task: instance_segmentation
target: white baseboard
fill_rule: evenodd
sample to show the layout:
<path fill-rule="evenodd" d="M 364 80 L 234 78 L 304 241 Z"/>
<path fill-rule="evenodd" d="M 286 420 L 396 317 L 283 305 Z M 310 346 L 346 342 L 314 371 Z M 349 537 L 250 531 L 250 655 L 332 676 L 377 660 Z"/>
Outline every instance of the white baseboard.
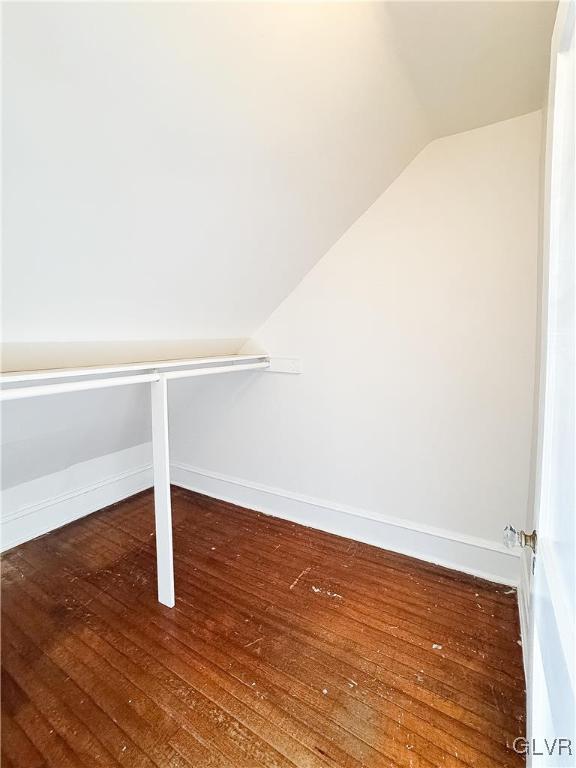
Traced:
<path fill-rule="evenodd" d="M 38 478 L 2 491 L 2 502 L 1 551 L 11 548 L 148 488 L 153 484 L 150 444 L 144 444 L 74 465 L 60 472 Z"/>
<path fill-rule="evenodd" d="M 522 592 L 521 561 L 517 553 L 491 541 L 302 495 L 174 462 L 171 466 L 172 482 L 176 485 L 261 512 L 411 556 L 500 583 L 521 587 L 519 596 L 521 621 L 526 621 L 528 607 Z M 153 486 L 150 443 L 75 465 L 63 471 L 5 490 L 2 495 L 2 533 L 0 550 L 4 551 Z M 523 637 L 527 636 L 524 623 L 522 629 Z"/>
<path fill-rule="evenodd" d="M 518 553 L 494 542 L 404 520 L 301 495 L 204 470 L 174 461 L 171 465 L 172 482 L 176 485 L 261 512 L 428 561 L 499 583 L 515 586 L 519 584 L 520 564 Z"/>

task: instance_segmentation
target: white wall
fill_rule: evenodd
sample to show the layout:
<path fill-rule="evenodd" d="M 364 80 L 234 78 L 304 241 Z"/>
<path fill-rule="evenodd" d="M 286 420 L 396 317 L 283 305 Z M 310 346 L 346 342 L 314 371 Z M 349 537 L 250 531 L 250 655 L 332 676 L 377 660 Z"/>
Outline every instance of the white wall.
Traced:
<path fill-rule="evenodd" d="M 182 468 L 179 479 L 202 488 L 202 474 L 186 472 L 191 466 L 221 481 L 220 493 L 238 499 L 241 486 L 224 482 L 227 477 L 249 483 L 259 499 L 257 486 L 318 501 L 335 511 L 342 508 L 426 531 L 430 525 L 445 535 L 500 554 L 501 531 L 507 521 L 523 526 L 527 506 L 534 372 L 539 179 L 540 113 L 535 113 L 436 141 L 429 145 L 326 255 L 256 333 L 254 340 L 272 354 L 301 356 L 305 372 L 300 377 L 278 374 L 247 375 L 241 380 L 174 384 L 172 419 L 173 458 Z M 470 567 L 504 579 L 513 579 L 508 564 Z M 308 522 L 331 527 L 324 510 L 308 506 Z M 347 532 L 362 531 L 360 518 L 349 517 Z M 439 558 L 451 562 L 450 553 Z"/>
<path fill-rule="evenodd" d="M 15 486 L 45 475 L 49 475 L 88 460 L 148 442 L 151 438 L 150 411 L 150 390 L 148 386 L 136 386 L 63 394 L 46 398 L 32 398 L 2 403 L 2 476 L 4 488 Z"/>
<path fill-rule="evenodd" d="M 77 461 L 78 457 L 66 467 L 4 489 L 2 493 L 2 523 L 0 531 L 0 548 L 4 550 L 34 538 L 86 515 L 115 503 L 152 486 L 153 482 L 152 461 L 152 448 L 150 443 L 142 443 L 137 445 L 106 453 L 87 460 Z"/>
<path fill-rule="evenodd" d="M 151 455 L 150 390 L 148 385 L 134 386 L 64 394 L 47 398 L 33 398 L 2 403 L 1 416 L 2 437 L 0 475 L 2 482 L 0 548 L 6 549 L 147 488 L 152 484 Z"/>

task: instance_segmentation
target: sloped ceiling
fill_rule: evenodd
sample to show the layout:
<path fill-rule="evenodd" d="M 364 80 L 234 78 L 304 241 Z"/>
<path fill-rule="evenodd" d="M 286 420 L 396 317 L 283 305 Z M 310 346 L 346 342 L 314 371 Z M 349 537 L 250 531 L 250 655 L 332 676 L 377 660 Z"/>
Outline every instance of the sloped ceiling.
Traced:
<path fill-rule="evenodd" d="M 542 102 L 554 5 L 539 2 L 313 3 L 40 3 L 4 4 L 4 190 L 3 339 L 9 342 L 91 341 L 137 339 L 240 339 L 250 335 L 430 139 L 536 109 Z"/>
<path fill-rule="evenodd" d="M 237 338 L 249 335 L 429 140 L 428 123 L 393 47 L 385 6 L 377 4 L 187 3 L 42 3 L 5 4 L 4 33 L 5 258 L 4 337 L 8 341 L 201 338 Z"/>
<path fill-rule="evenodd" d="M 542 107 L 548 79 L 550 42 L 558 3 L 552 1 L 516 2 L 504 0 L 468 0 L 464 2 L 391 2 L 387 4 L 397 47 L 429 120 L 434 137 L 454 134 L 538 110 Z"/>

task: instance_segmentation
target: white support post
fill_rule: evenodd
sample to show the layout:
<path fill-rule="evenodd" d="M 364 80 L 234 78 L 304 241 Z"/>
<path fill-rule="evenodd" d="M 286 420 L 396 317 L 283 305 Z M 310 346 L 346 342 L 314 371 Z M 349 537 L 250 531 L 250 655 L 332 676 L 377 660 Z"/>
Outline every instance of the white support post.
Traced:
<path fill-rule="evenodd" d="M 167 381 L 161 375 L 159 381 L 151 382 L 151 399 L 154 487 L 157 566 L 158 601 L 169 607 L 173 607 L 175 603 L 172 532 L 172 521 L 170 487 L 168 420 Z"/>

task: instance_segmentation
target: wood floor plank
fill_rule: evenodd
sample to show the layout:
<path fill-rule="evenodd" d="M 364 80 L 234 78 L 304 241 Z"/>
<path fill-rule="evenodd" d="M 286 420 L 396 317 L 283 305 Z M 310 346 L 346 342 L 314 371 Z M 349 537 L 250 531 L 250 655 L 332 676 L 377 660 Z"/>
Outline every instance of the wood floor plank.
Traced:
<path fill-rule="evenodd" d="M 1 747 L 3 764 L 8 765 L 14 765 L 12 757 L 26 763 L 29 768 L 42 768 L 44 761 L 40 753 L 33 744 L 17 722 L 9 716 L 7 712 L 3 710 L 1 721 L 2 744 Z"/>
<path fill-rule="evenodd" d="M 513 682 L 518 666 L 515 654 L 506 665 L 499 655 L 492 654 L 493 647 L 482 640 L 478 633 L 473 634 L 463 628 L 463 621 L 452 613 L 445 617 L 439 616 L 439 609 L 430 615 L 424 610 L 406 610 L 406 601 L 395 586 L 392 598 L 386 603 L 372 599 L 372 594 L 378 587 L 373 585 L 366 591 L 361 591 L 361 585 L 355 589 L 350 583 L 332 578 L 328 583 L 324 576 L 318 574 L 318 569 L 309 558 L 301 559 L 296 552 L 290 554 L 294 561 L 293 576 L 301 575 L 294 594 L 322 604 L 328 610 L 337 610 L 348 615 L 351 619 L 401 641 L 402 646 L 407 643 L 429 648 L 449 631 L 445 650 L 447 654 L 453 647 L 457 652 L 458 661 L 476 669 L 492 678 L 500 676 L 505 683 L 507 677 Z M 286 586 L 269 574 L 276 574 L 281 563 L 259 555 L 258 561 L 253 563 L 252 572 L 265 578 L 275 587 L 284 590 Z M 214 539 L 205 540 L 199 535 L 194 535 L 194 540 L 198 550 L 189 550 L 204 558 L 201 548 L 202 541 L 208 546 Z M 223 565 L 234 568 L 234 560 L 230 560 Z M 502 639 L 503 644 L 508 651 L 509 643 Z M 242 549 L 238 544 L 233 549 Z"/>
<path fill-rule="evenodd" d="M 177 606 L 171 610 L 157 603 L 155 592 L 155 546 L 152 493 L 145 492 L 13 550 L 2 557 L 2 720 L 3 728 L 2 767 L 95 766 L 254 768 L 435 768 L 518 766 L 524 761 L 509 746 L 524 730 L 524 684 L 515 590 L 393 553 L 283 521 L 176 488 L 173 495 Z"/>
<path fill-rule="evenodd" d="M 434 611 L 435 616 L 427 616 L 427 621 L 447 619 L 450 626 L 454 626 L 458 618 L 462 618 L 459 628 L 464 637 L 477 637 L 483 623 L 487 621 L 490 631 L 488 637 L 490 643 L 499 643 L 505 650 L 509 647 L 508 643 L 501 643 L 494 633 L 494 627 L 506 630 L 510 627 L 505 623 L 501 624 L 494 614 L 497 609 L 490 600 L 483 606 L 491 611 L 483 611 L 477 599 L 458 599 L 452 590 L 443 594 L 446 599 L 438 603 L 439 589 L 436 583 L 433 593 L 427 597 L 428 588 L 425 583 L 419 584 L 410 573 L 393 572 L 394 580 L 382 579 L 387 573 L 381 569 L 371 581 L 366 579 L 368 568 L 363 564 L 361 568 L 355 570 L 353 582 L 362 593 L 362 606 L 377 602 L 380 608 L 384 607 L 387 594 L 401 598 L 401 603 L 394 602 L 397 617 L 398 609 L 405 610 L 415 606 L 417 616 L 422 617 L 422 610 Z M 306 562 L 325 569 L 334 579 L 350 575 L 343 570 L 350 564 L 341 562 L 340 558 L 326 558 L 308 547 L 303 548 L 300 541 L 292 542 L 298 534 L 297 530 L 293 535 L 284 538 L 281 551 L 275 550 L 277 558 L 286 563 L 285 552 L 289 554 L 294 566 L 294 572 L 298 574 L 298 563 L 304 557 Z M 215 558 L 222 552 L 221 537 L 225 546 L 228 542 L 236 553 L 243 548 L 242 538 L 226 539 L 226 533 L 213 522 L 209 523 L 204 520 L 197 532 L 200 537 L 208 537 L 205 543 L 213 550 Z M 258 536 L 258 525 L 249 530 L 248 550 L 255 564 L 261 564 L 269 555 L 265 543 L 271 536 Z M 476 631 L 473 636 L 468 630 L 468 618 L 472 607 L 479 615 L 474 623 Z M 516 626 L 517 614 L 515 608 L 507 600 L 508 617 Z M 212 503 L 209 499 L 201 503 L 200 510 Z M 191 535 L 193 530 L 188 525 L 184 533 Z M 181 500 L 177 498 L 174 505 L 178 510 Z M 369 548 L 353 542 L 354 546 Z M 338 584 L 334 583 L 332 587 L 336 591 Z"/>

